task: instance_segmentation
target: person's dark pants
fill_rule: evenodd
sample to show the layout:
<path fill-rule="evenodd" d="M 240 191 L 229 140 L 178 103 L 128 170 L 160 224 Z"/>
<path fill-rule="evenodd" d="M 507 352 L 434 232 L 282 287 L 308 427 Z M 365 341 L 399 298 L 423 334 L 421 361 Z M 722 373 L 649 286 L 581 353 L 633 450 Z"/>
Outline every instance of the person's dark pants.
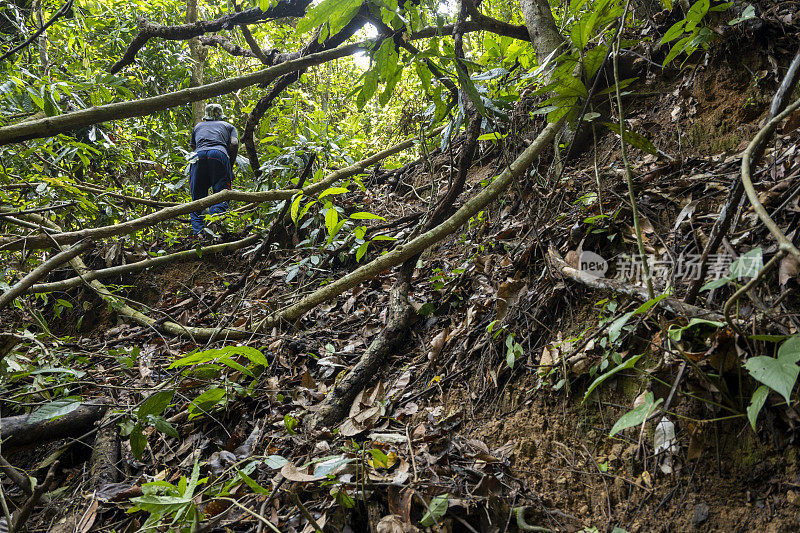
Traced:
<path fill-rule="evenodd" d="M 232 171 L 227 154 L 220 150 L 211 149 L 197 152 L 197 161 L 190 166 L 190 188 L 193 201 L 207 197 L 209 188 L 215 193 L 231 188 Z M 205 221 L 201 211 L 191 212 L 191 225 L 194 234 L 200 234 L 203 230 Z M 209 210 L 209 214 L 219 214 L 228 210 L 228 202 L 222 202 L 211 206 Z"/>

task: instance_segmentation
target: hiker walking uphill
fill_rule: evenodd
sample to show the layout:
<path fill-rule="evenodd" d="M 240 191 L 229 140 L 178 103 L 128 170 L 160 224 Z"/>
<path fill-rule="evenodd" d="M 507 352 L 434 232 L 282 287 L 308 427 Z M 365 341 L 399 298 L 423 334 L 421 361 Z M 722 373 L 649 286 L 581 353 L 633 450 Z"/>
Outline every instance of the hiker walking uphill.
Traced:
<path fill-rule="evenodd" d="M 232 180 L 232 166 L 236 159 L 239 145 L 238 133 L 235 127 L 225 120 L 223 109 L 220 104 L 207 104 L 203 120 L 194 127 L 191 138 L 191 147 L 196 153 L 196 158 L 190 168 L 190 185 L 192 201 L 207 197 L 209 189 L 216 193 L 224 189 L 230 189 Z M 205 224 L 204 215 L 200 212 L 191 212 L 191 223 L 193 235 L 198 236 L 202 234 Z M 226 201 L 209 207 L 209 214 L 219 214 L 225 212 L 229 206 Z"/>

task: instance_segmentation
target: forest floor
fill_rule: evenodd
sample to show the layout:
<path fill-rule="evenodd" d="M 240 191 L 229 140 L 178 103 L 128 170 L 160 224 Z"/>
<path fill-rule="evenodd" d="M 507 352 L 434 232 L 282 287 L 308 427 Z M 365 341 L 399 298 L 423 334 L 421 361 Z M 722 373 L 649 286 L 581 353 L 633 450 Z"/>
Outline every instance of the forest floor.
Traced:
<path fill-rule="evenodd" d="M 561 275 L 547 257 L 551 247 L 573 262 L 581 250 L 592 250 L 613 264 L 636 250 L 618 136 L 599 129 L 596 147 L 568 164 L 557 183 L 543 161 L 540 174 L 517 185 L 462 231 L 422 256 L 412 277 L 411 302 L 417 312 L 408 341 L 384 361 L 382 371 L 352 405 L 344 423 L 331 428 L 309 428 L 304 422 L 387 323 L 391 270 L 304 315 L 297 323 L 241 343 L 259 349 L 270 365 L 255 372 L 254 359 L 238 352 L 224 370 L 214 364 L 184 372 L 173 361 L 195 350 L 232 345 L 217 340 L 209 345 L 168 337 L 121 319 L 86 287 L 58 297 L 86 304 L 55 314 L 53 297 L 42 311 L 55 335 L 50 341 L 23 342 L 8 356 L 19 362 L 43 347 L 54 365 L 80 373 L 21 377 L 7 398 L 24 404 L 47 399 L 47 387 L 67 387 L 72 395 L 110 402 L 121 429 L 142 423 L 147 445 L 140 460 L 124 438 L 113 481 L 92 482 L 94 436 L 18 447 L 3 444 L 4 459 L 42 480 L 57 453 L 60 464 L 48 503 L 40 507 L 27 524 L 33 531 L 136 531 L 146 522 L 148 512 L 125 513 L 135 505 L 147 510 L 141 485 L 152 481 L 170 482 L 178 493 L 198 461 L 205 481 L 190 498 L 206 515 L 196 531 L 312 531 L 307 512 L 327 531 L 413 532 L 427 520 L 443 531 L 521 531 L 519 520 L 554 531 L 611 530 L 795 531 L 800 529 L 800 455 L 796 444 L 798 413 L 772 397 L 753 432 L 744 411 L 754 384 L 741 382 L 740 356 L 769 353 L 766 341 L 750 340 L 719 326 L 685 328 L 682 348 L 693 357 L 691 366 L 664 347 L 666 334 L 687 324 L 663 311 L 642 314 L 613 339 L 608 325 L 643 302 L 582 285 Z M 740 154 L 760 128 L 773 96 L 797 44 L 786 36 L 768 46 L 750 46 L 745 38 L 730 38 L 705 59 L 665 75 L 654 68 L 630 89 L 626 113 L 630 128 L 650 139 L 661 152 L 655 156 L 635 149 L 631 155 L 647 252 L 677 256 L 700 250 L 740 169 Z M 128 298 L 183 325 L 246 328 L 327 279 L 335 279 L 353 267 L 324 254 L 297 267 L 308 254 L 287 246 L 252 263 L 252 248 L 152 269 L 112 280 Z M 758 192 L 788 234 L 797 227 L 800 129 L 792 116 L 755 169 Z M 787 264 L 770 276 L 752 300 L 740 300 L 740 317 L 757 316 L 758 333 L 796 333 L 800 313 L 796 265 Z M 356 200 L 390 221 L 426 209 L 430 177 L 413 170 L 359 193 Z M 767 258 L 777 247 L 745 202 L 724 245 L 729 252 L 743 253 L 760 246 Z M 650 423 L 608 436 L 613 424 L 648 392 L 672 403 Z M 501 168 L 503 148 L 484 142 L 466 188 L 467 196 Z M 167 408 L 148 421 L 135 417 L 143 399 L 167 382 L 177 390 Z M 122 242 L 93 250 L 94 266 L 134 261 L 134 247 Z M 506 140 L 513 153 L 542 125 L 529 119 L 525 102 Z M 675 426 L 676 442 L 670 453 L 654 454 L 655 425 L 662 415 Z M 644 354 L 637 366 L 615 374 L 583 401 L 593 379 L 635 354 Z M 718 312 L 733 289 L 728 284 L 702 293 L 698 306 Z M 34 307 L 0 313 L 4 324 L 36 324 Z M 673 273 L 656 275 L 657 290 L 670 285 L 680 298 L 689 280 Z M 211 385 L 224 391 L 198 411 L 189 401 Z M 430 169 L 446 183 L 448 151 L 432 159 Z M 742 408 L 732 414 L 718 383 L 726 383 Z M 411 229 L 394 226 L 386 233 L 401 240 Z M 21 492 L 7 481 L 2 487 L 13 500 Z M 155 424 L 158 417 L 169 422 L 177 437 Z"/>

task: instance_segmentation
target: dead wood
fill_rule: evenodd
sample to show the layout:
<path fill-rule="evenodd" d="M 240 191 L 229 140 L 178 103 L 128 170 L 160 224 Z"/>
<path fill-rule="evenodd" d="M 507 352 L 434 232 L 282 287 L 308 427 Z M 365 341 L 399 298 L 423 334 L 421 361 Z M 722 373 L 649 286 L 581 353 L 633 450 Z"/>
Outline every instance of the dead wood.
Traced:
<path fill-rule="evenodd" d="M 56 460 L 50 467 L 43 482 L 35 487 L 31 495 L 22 506 L 14 519 L 13 526 L 10 531 L 14 532 L 22 530 L 33 510 L 39 504 L 46 492 L 53 488 L 56 470 L 60 464 Z"/>
<path fill-rule="evenodd" d="M 4 449 L 12 450 L 33 444 L 40 444 L 59 439 L 79 436 L 87 432 L 93 424 L 102 418 L 108 407 L 105 403 L 84 403 L 72 412 L 54 419 L 43 421 L 30 421 L 31 414 L 8 417 L 3 418 L 0 433 Z"/>
<path fill-rule="evenodd" d="M 408 328 L 413 317 L 413 311 L 407 300 L 410 285 L 408 273 L 404 279 L 398 281 L 393 288 L 390 300 L 390 318 L 386 326 L 363 354 L 356 365 L 330 392 L 316 410 L 311 423 L 311 427 L 333 426 L 345 418 L 356 395 L 365 387 L 376 379 L 385 363 L 386 358 L 407 338 Z"/>
<path fill-rule="evenodd" d="M 106 484 L 118 482 L 118 463 L 120 458 L 119 433 L 110 413 L 106 413 L 96 435 L 89 465 L 90 487 L 95 490 Z"/>
<path fill-rule="evenodd" d="M 30 480 L 26 475 L 12 465 L 0 454 L 0 471 L 12 481 L 20 490 L 29 495 L 33 493 Z"/>

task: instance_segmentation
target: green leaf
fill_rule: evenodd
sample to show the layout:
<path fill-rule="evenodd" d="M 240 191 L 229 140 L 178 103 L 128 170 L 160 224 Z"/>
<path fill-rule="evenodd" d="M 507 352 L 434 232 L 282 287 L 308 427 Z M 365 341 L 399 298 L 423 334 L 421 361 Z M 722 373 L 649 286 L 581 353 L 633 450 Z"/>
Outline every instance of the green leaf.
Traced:
<path fill-rule="evenodd" d="M 794 335 L 786 340 L 780 347 L 778 353 L 778 357 L 787 361 L 796 362 L 800 361 L 800 335 Z"/>
<path fill-rule="evenodd" d="M 368 212 L 356 212 L 349 215 L 349 219 L 360 220 L 367 220 L 374 219 L 386 221 L 384 217 Z"/>
<path fill-rule="evenodd" d="M 372 241 L 365 241 L 360 245 L 356 251 L 356 261 L 359 262 L 363 258 L 367 251 L 369 244 Z"/>
<path fill-rule="evenodd" d="M 274 469 L 279 469 L 286 465 L 289 461 L 285 458 L 281 456 L 277 455 L 270 455 L 265 458 L 264 462 L 269 468 Z"/>
<path fill-rule="evenodd" d="M 298 419 L 291 415 L 287 414 L 284 417 L 284 424 L 288 433 L 293 436 L 296 433 L 295 429 L 298 423 Z"/>
<path fill-rule="evenodd" d="M 756 429 L 756 424 L 757 418 L 769 394 L 769 388 L 764 385 L 760 385 L 752 395 L 750 404 L 747 408 L 747 415 L 754 432 Z"/>
<path fill-rule="evenodd" d="M 609 436 L 613 436 L 623 430 L 632 427 L 642 424 L 652 412 L 664 399 L 654 402 L 654 397 L 652 393 L 648 392 L 645 396 L 645 400 L 642 404 L 625 414 L 616 422 L 612 428 Z"/>
<path fill-rule="evenodd" d="M 475 106 L 478 112 L 482 115 L 486 115 L 486 109 L 474 84 L 464 69 L 460 64 L 456 63 L 456 69 L 459 82 L 461 87 Z"/>
<path fill-rule="evenodd" d="M 691 35 L 681 39 L 677 42 L 673 46 L 662 64 L 665 66 L 668 64 L 687 48 L 692 37 Z"/>
<path fill-rule="evenodd" d="M 325 39 L 329 35 L 336 35 L 355 15 L 361 6 L 363 0 L 323 0 L 321 3 L 309 10 L 305 17 L 298 22 L 297 27 L 297 31 L 300 35 L 328 21 L 329 26 L 328 31 L 324 31 L 320 36 L 320 42 Z"/>
<path fill-rule="evenodd" d="M 713 328 L 719 328 L 724 326 L 724 323 L 720 322 L 697 318 L 692 318 L 686 326 L 678 327 L 670 327 L 668 334 L 673 341 L 678 342 L 682 340 L 683 333 L 698 326 L 709 326 Z"/>
<path fill-rule="evenodd" d="M 331 456 L 316 464 L 313 472 L 313 476 L 319 478 L 323 478 L 331 474 L 343 465 L 356 461 L 356 458 L 349 458 L 342 455 L 338 456 Z"/>
<path fill-rule="evenodd" d="M 736 259 L 730 266 L 730 273 L 732 278 L 737 279 L 748 279 L 756 277 L 763 268 L 763 250 L 759 247 L 751 250 Z"/>
<path fill-rule="evenodd" d="M 753 378 L 779 393 L 789 404 L 791 394 L 798 376 L 800 369 L 792 358 L 774 358 L 765 356 L 751 357 L 745 362 L 745 366 Z"/>
<path fill-rule="evenodd" d="M 131 449 L 134 456 L 137 460 L 141 461 L 144 450 L 147 444 L 147 440 L 142 431 L 142 426 L 138 423 L 133 429 L 129 437 Z"/>
<path fill-rule="evenodd" d="M 290 215 L 293 222 L 297 225 L 300 205 L 303 195 L 299 193 L 292 202 L 290 209 Z"/>
<path fill-rule="evenodd" d="M 245 357 L 255 364 L 266 367 L 269 366 L 269 362 L 260 350 L 246 346 L 228 346 L 224 348 L 207 350 L 188 355 L 173 362 L 167 369 L 170 369 L 193 365 L 201 365 L 213 361 L 218 360 L 222 363 L 229 364 L 227 360 L 236 355 L 241 355 Z"/>
<path fill-rule="evenodd" d="M 623 138 L 626 143 L 639 149 L 645 152 L 653 155 L 657 154 L 657 150 L 651 141 L 642 135 L 631 130 L 625 129 L 622 135 Z M 620 125 L 618 124 L 605 122 L 603 124 L 618 135 L 620 135 Z"/>
<path fill-rule="evenodd" d="M 331 187 L 322 192 L 318 197 L 320 200 L 325 197 L 331 195 L 336 195 L 345 193 L 349 192 L 349 189 L 342 187 Z"/>
<path fill-rule="evenodd" d="M 483 140 L 490 140 L 494 141 L 499 140 L 506 137 L 507 135 L 508 134 L 503 134 L 496 132 L 491 132 L 493 133 L 488 133 L 480 135 L 480 136 L 476 139 L 480 141 Z"/>
<path fill-rule="evenodd" d="M 708 11 L 711 12 L 723 12 L 728 10 L 733 4 L 733 2 L 726 2 L 710 7 Z M 748 7 L 752 7 L 752 4 L 751 6 Z"/>
<path fill-rule="evenodd" d="M 575 47 L 579 50 L 583 50 L 587 46 L 588 42 L 586 30 L 587 21 L 582 18 L 576 21 L 571 30 L 570 37 Z"/>
<path fill-rule="evenodd" d="M 593 78 L 601 66 L 605 58 L 608 48 L 606 45 L 599 45 L 586 52 L 583 59 L 583 67 L 588 80 L 589 79 Z"/>
<path fill-rule="evenodd" d="M 269 495 L 271 491 L 263 487 L 242 471 L 238 471 L 239 476 L 256 494 Z"/>
<path fill-rule="evenodd" d="M 634 356 L 621 363 L 611 370 L 595 379 L 587 390 L 582 401 L 583 404 L 595 389 L 605 381 L 617 373 L 623 370 L 632 368 L 635 364 L 644 354 L 641 354 Z"/>
<path fill-rule="evenodd" d="M 667 294 L 663 294 L 648 301 L 639 306 L 636 310 L 626 313 L 614 321 L 609 328 L 608 334 L 609 340 L 613 343 L 618 339 L 624 326 L 632 316 L 645 313 L 654 305 L 668 296 Z"/>
<path fill-rule="evenodd" d="M 622 329 L 629 319 L 634 315 L 633 311 L 626 313 L 614 321 L 609 328 L 608 333 L 608 338 L 612 343 L 616 341 L 619 337 Z"/>
<path fill-rule="evenodd" d="M 731 282 L 732 278 L 729 276 L 725 276 L 727 277 L 722 277 L 718 279 L 712 280 L 705 284 L 701 287 L 700 292 L 712 290 L 719 288 Z"/>
<path fill-rule="evenodd" d="M 205 414 L 224 401 L 227 394 L 225 389 L 221 388 L 213 388 L 198 396 L 195 400 L 191 402 L 188 408 L 189 414 L 189 420 Z"/>
<path fill-rule="evenodd" d="M 727 24 L 731 25 L 735 25 L 740 23 L 751 19 L 756 18 L 755 7 L 750 3 L 744 10 L 741 16 L 732 20 Z"/>
<path fill-rule="evenodd" d="M 336 234 L 336 227 L 339 221 L 338 214 L 335 208 L 329 207 L 325 214 L 325 225 L 329 235 L 332 237 Z"/>
<path fill-rule="evenodd" d="M 446 494 L 435 496 L 428 505 L 429 511 L 428 509 L 420 521 L 421 526 L 429 527 L 435 525 L 438 521 L 441 518 L 445 515 L 449 506 L 449 495 Z"/>
<path fill-rule="evenodd" d="M 158 431 L 167 435 L 174 438 L 179 438 L 179 435 L 176 429 L 165 419 L 161 416 L 156 416 L 158 417 L 154 417 L 153 424 Z"/>
<path fill-rule="evenodd" d="M 137 416 L 139 420 L 144 421 L 149 415 L 156 416 L 161 415 L 165 410 L 172 400 L 174 396 L 174 390 L 169 390 L 167 391 L 160 391 L 155 393 L 150 396 L 142 403 L 137 412 Z"/>
<path fill-rule="evenodd" d="M 688 32 L 692 32 L 701 21 L 708 11 L 710 4 L 710 0 L 699 0 L 692 5 L 687 13 L 686 18 L 687 23 L 685 30 Z"/>
<path fill-rule="evenodd" d="M 660 45 L 663 45 L 676 39 L 680 37 L 684 32 L 684 28 L 686 21 L 684 18 L 671 26 L 664 35 L 661 40 Z"/>
<path fill-rule="evenodd" d="M 82 399 L 78 396 L 70 396 L 52 401 L 42 406 L 30 415 L 27 420 L 28 423 L 42 422 L 63 416 L 77 409 L 81 405 Z"/>
<path fill-rule="evenodd" d="M 583 82 L 579 79 L 571 75 L 562 75 L 558 80 L 557 84 L 554 88 L 554 90 L 559 96 L 578 97 L 584 98 L 589 94 Z"/>

